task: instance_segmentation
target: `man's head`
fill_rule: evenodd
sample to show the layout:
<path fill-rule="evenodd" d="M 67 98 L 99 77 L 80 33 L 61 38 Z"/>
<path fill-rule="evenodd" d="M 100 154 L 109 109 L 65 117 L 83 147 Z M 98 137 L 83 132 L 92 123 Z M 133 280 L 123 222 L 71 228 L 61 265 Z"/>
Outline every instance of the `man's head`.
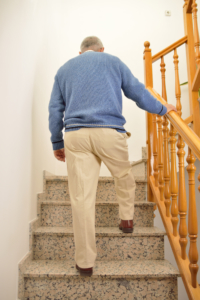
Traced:
<path fill-rule="evenodd" d="M 81 54 L 88 50 L 92 50 L 96 52 L 104 52 L 104 48 L 102 43 L 100 39 L 98 37 L 94 36 L 88 36 L 90 37 L 86 37 L 82 42 L 80 48 L 81 52 L 78 53 Z"/>

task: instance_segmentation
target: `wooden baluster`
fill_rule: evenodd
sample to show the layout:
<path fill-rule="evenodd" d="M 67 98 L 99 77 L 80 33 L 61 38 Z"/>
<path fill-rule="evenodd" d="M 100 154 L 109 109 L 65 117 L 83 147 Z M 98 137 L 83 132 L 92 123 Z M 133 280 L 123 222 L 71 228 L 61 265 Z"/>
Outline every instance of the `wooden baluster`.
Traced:
<path fill-rule="evenodd" d="M 164 201 L 164 182 L 163 165 L 163 144 L 162 127 L 162 117 L 158 115 L 157 117 L 158 131 L 158 171 L 159 169 L 158 178 L 159 184 L 160 196 L 160 200 L 163 201 Z"/>
<path fill-rule="evenodd" d="M 186 221 L 187 209 L 186 188 L 185 183 L 185 179 L 184 160 L 185 152 L 184 150 L 185 144 L 181 136 L 179 134 L 178 136 L 178 141 L 177 145 L 178 149 L 177 153 L 179 160 L 179 184 L 178 203 L 178 207 L 180 218 L 179 233 L 180 237 L 181 255 L 182 259 L 186 260 L 187 233 L 187 225 Z M 181 98 L 181 92 L 179 78 L 178 65 L 179 61 L 178 60 L 177 49 L 175 49 L 173 59 L 174 57 L 175 73 L 175 85 L 176 105 L 177 111 L 181 118 L 182 113 Z"/>
<path fill-rule="evenodd" d="M 199 172 L 198 179 L 200 182 L 200 174 Z M 198 188 L 198 189 L 200 193 L 200 184 Z"/>
<path fill-rule="evenodd" d="M 196 159 L 192 153 L 190 148 L 188 148 L 188 155 L 187 160 L 188 164 L 187 168 L 189 180 L 189 203 L 188 224 L 188 229 L 190 241 L 189 256 L 190 263 L 189 268 L 190 268 L 192 285 L 195 289 L 197 286 L 197 276 L 198 268 L 199 268 L 197 263 L 198 259 L 197 240 L 198 227 L 197 220 L 196 204 L 195 195 L 195 172 L 196 168 L 194 164 Z"/>
<path fill-rule="evenodd" d="M 168 124 L 168 120 L 166 116 L 163 116 L 163 129 L 164 149 L 164 180 L 165 184 L 164 189 L 164 195 L 165 199 L 164 201 L 166 209 L 166 216 L 169 217 L 170 217 L 170 207 L 171 203 L 170 196 L 171 198 L 170 185 L 170 168 L 169 157 L 168 138 L 169 133 Z M 164 57 L 161 57 L 161 65 L 160 63 L 161 69 L 162 89 L 162 96 L 167 102 L 167 97 L 165 79 L 165 73 L 166 69 L 165 68 Z"/>
<path fill-rule="evenodd" d="M 177 203 L 178 185 L 177 175 L 176 160 L 176 145 L 175 147 L 176 141 L 176 136 L 175 138 L 176 132 L 172 124 L 170 124 L 170 133 L 171 139 L 170 137 L 171 155 L 171 192 L 172 202 L 171 211 L 172 217 L 171 219 L 173 227 L 173 235 L 176 236 L 177 236 L 178 232 L 177 233 L 178 215 L 178 207 Z"/>
<path fill-rule="evenodd" d="M 200 65 L 200 57 L 199 44 L 200 46 L 199 39 L 198 25 L 197 18 L 197 5 L 196 0 L 193 0 L 192 9 L 194 24 L 193 29 L 194 27 L 194 42 L 195 52 L 196 64 L 199 65 Z"/>
<path fill-rule="evenodd" d="M 154 163 L 153 167 L 154 171 L 155 185 L 157 188 L 158 186 L 158 159 L 157 146 L 158 142 L 157 137 L 157 127 L 156 118 L 156 114 L 153 114 L 153 149 Z"/>
<path fill-rule="evenodd" d="M 150 176 L 152 176 L 154 171 L 153 167 L 154 163 L 153 150 L 153 115 L 149 113 L 146 113 L 146 134 L 147 152 L 148 156 L 147 165 L 147 200 L 151 202 L 155 202 L 150 185 Z M 147 40 L 144 44 L 145 48 L 144 53 L 144 58 L 143 56 L 144 62 L 144 72 L 145 86 L 148 87 L 153 87 L 153 83 L 152 64 L 152 57 L 151 53 L 150 44 Z"/>
<path fill-rule="evenodd" d="M 163 201 L 164 201 L 164 182 L 163 165 L 163 144 L 162 127 L 162 117 L 158 115 L 157 115 L 158 133 L 158 172 L 159 170 L 158 175 L 159 186 L 160 194 L 160 200 Z"/>

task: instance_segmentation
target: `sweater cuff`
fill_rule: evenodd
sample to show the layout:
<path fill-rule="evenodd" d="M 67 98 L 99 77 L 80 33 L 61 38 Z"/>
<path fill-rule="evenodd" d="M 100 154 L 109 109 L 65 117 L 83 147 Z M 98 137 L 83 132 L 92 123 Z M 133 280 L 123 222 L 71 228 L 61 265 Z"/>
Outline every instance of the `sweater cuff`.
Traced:
<path fill-rule="evenodd" d="M 158 114 L 158 115 L 162 116 L 166 114 L 167 110 L 166 106 L 162 105 L 162 109 L 161 110 Z"/>
<path fill-rule="evenodd" d="M 64 142 L 62 139 L 61 141 L 55 142 L 52 143 L 53 149 L 53 150 L 57 150 L 65 148 L 64 147 Z"/>

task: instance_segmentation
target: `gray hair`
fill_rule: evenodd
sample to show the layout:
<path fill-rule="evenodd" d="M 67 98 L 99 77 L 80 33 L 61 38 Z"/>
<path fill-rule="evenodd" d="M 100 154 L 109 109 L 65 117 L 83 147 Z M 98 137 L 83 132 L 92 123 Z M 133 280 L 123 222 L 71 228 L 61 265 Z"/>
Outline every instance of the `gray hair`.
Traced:
<path fill-rule="evenodd" d="M 98 37 L 94 36 L 88 36 L 90 37 L 86 37 L 82 42 L 80 48 L 82 53 L 88 49 L 93 49 L 91 50 L 97 51 L 102 48 L 103 48 L 103 45 L 101 41 Z"/>

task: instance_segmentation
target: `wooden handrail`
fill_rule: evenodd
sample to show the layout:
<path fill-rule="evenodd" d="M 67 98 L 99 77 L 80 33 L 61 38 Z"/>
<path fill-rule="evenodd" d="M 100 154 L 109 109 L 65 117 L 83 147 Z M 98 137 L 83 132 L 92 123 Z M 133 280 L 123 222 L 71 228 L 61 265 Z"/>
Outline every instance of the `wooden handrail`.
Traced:
<path fill-rule="evenodd" d="M 153 56 L 152 57 L 152 62 L 154 62 L 158 60 L 159 59 L 172 51 L 176 48 L 180 47 L 182 45 L 187 42 L 187 36 L 186 36 L 182 38 L 169 46 Z"/>
<path fill-rule="evenodd" d="M 167 117 L 178 132 L 186 143 L 190 148 L 199 160 L 200 160 L 200 139 L 184 121 L 176 112 L 172 111 L 167 114 Z M 165 106 L 166 102 L 153 88 L 149 87 L 147 87 L 148 91 L 159 101 L 163 104 L 164 104 Z"/>

